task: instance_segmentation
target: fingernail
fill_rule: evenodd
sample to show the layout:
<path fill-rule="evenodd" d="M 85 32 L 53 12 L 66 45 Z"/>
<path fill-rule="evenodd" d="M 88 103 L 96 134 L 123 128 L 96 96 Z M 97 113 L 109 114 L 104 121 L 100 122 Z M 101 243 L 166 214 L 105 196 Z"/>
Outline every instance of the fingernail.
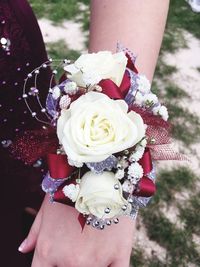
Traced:
<path fill-rule="evenodd" d="M 27 242 L 27 239 L 25 239 L 21 244 L 18 249 L 19 252 L 23 252 Z"/>

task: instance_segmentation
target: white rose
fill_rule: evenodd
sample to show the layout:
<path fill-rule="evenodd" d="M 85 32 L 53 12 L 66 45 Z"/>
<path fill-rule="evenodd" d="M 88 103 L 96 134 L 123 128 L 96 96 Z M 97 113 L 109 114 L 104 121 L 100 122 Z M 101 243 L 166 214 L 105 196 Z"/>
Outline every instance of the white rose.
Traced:
<path fill-rule="evenodd" d="M 123 198 L 122 193 L 122 188 L 121 184 L 112 172 L 104 172 L 101 174 L 96 174 L 90 171 L 81 177 L 80 190 L 75 204 L 75 208 L 81 213 L 86 214 L 91 214 L 99 218 L 111 218 L 117 215 L 125 214 L 123 213 L 122 208 L 125 204 L 127 207 L 126 212 L 130 212 L 130 204 Z M 105 213 L 105 209 L 109 209 L 110 213 Z M 115 189 L 117 185 L 117 189 Z"/>
<path fill-rule="evenodd" d="M 122 151 L 135 145 L 145 136 L 145 127 L 142 119 L 140 115 L 132 111 L 128 113 L 128 105 L 122 100 L 113 100 L 104 94 L 96 92 L 90 92 L 78 98 L 78 99 L 71 104 L 69 110 L 62 110 L 57 125 L 57 133 L 60 144 L 62 144 L 64 149 L 70 160 L 77 162 L 81 162 L 85 163 L 90 162 L 99 162 L 104 160 L 113 154 Z"/>
<path fill-rule="evenodd" d="M 127 60 L 126 55 L 122 52 L 113 54 L 108 51 L 101 51 L 97 53 L 86 54 L 82 55 L 72 64 L 65 66 L 64 69 L 71 74 L 70 79 L 75 82 L 80 86 L 86 87 L 87 86 L 96 84 L 103 79 L 109 79 L 113 81 L 116 85 L 120 86 L 126 68 Z"/>

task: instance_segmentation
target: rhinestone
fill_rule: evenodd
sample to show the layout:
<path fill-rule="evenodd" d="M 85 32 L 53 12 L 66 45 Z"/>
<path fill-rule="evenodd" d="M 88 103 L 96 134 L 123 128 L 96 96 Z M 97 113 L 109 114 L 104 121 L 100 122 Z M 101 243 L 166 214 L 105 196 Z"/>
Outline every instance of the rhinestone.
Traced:
<path fill-rule="evenodd" d="M 5 148 L 9 147 L 12 143 L 12 141 L 10 140 L 3 140 L 1 143 L 4 148 Z"/>
<path fill-rule="evenodd" d="M 155 144 L 156 141 L 155 138 L 151 137 L 150 140 L 150 144 Z"/>
<path fill-rule="evenodd" d="M 42 165 L 42 160 L 40 159 L 36 161 L 33 165 L 33 167 L 38 168 Z"/>
<path fill-rule="evenodd" d="M 124 150 L 124 154 L 127 155 L 129 154 L 129 150 Z"/>
<path fill-rule="evenodd" d="M 86 220 L 86 224 L 89 225 L 90 225 L 90 221 Z"/>
<path fill-rule="evenodd" d="M 32 76 L 32 74 L 30 72 L 28 75 L 28 78 L 31 78 Z"/>
<path fill-rule="evenodd" d="M 119 184 L 115 184 L 114 187 L 115 190 L 118 190 L 119 188 Z"/>
<path fill-rule="evenodd" d="M 116 218 L 112 221 L 116 224 L 120 223 L 119 222 L 119 219 L 117 218 Z"/>
<path fill-rule="evenodd" d="M 107 208 L 103 211 L 107 214 L 111 213 L 110 212 L 110 208 Z"/>

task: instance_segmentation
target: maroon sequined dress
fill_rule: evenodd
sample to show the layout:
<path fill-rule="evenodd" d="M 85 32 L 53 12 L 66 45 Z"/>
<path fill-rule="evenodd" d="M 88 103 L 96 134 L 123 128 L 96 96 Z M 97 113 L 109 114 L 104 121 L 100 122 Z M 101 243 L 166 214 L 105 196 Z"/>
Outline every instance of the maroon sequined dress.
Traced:
<path fill-rule="evenodd" d="M 40 163 L 35 165 L 35 167 L 25 166 L 21 163 L 10 158 L 6 147 L 13 141 L 17 133 L 26 129 L 31 129 L 39 127 L 28 111 L 22 98 L 22 88 L 24 79 L 29 72 L 46 60 L 47 57 L 40 30 L 32 10 L 26 0 L 0 0 L 0 143 L 0 178 L 1 183 L 0 196 L 1 201 L 0 218 L 0 235 L 1 239 L 0 260 L 0 265 L 6 267 L 20 267 L 29 266 L 25 256 L 20 255 L 17 249 L 23 238 L 22 231 L 23 224 L 22 221 L 22 214 L 25 206 L 35 207 L 38 206 L 42 198 L 42 191 L 40 194 L 40 182 L 42 175 L 43 168 Z M 41 86 L 43 94 L 43 101 L 45 101 L 45 97 L 48 87 L 48 73 L 41 82 Z"/>

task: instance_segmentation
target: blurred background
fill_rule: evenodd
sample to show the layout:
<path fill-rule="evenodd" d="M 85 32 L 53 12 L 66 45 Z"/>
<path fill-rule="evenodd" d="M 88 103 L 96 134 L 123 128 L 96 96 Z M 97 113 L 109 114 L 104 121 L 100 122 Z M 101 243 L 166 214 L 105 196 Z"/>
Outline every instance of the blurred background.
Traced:
<path fill-rule="evenodd" d="M 200 266 L 200 174 L 199 162 L 200 156 L 200 95 L 200 13 L 194 13 L 186 1 L 182 0 L 171 0 L 168 21 L 153 83 L 153 89 L 168 107 L 171 120 L 174 126 L 173 132 L 174 144 L 182 152 L 188 155 L 190 162 L 166 162 L 161 162 L 158 166 L 157 193 L 148 208 L 140 212 L 137 223 L 137 232 L 135 236 L 135 241 L 131 263 L 133 267 L 195 267 Z M 29 0 L 32 7 L 38 19 L 50 58 L 66 58 L 75 59 L 81 53 L 87 50 L 89 22 L 89 0 Z"/>

